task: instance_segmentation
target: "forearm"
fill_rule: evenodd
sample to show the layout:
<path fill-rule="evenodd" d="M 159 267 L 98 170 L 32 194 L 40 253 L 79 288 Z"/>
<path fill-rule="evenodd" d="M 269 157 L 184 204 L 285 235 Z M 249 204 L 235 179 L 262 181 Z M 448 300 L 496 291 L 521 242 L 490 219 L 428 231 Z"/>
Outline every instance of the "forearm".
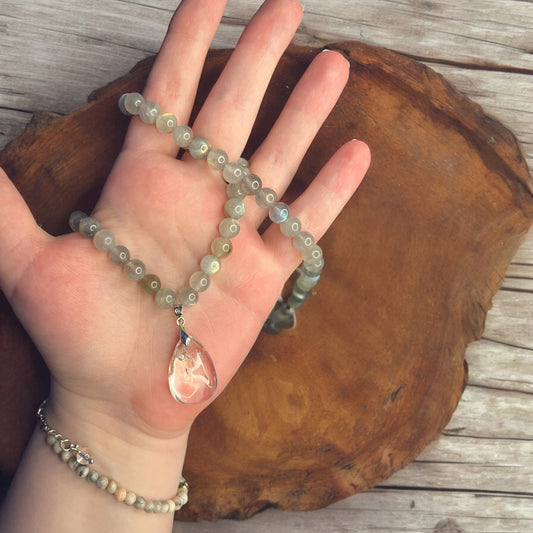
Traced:
<path fill-rule="evenodd" d="M 174 513 L 149 513 L 117 500 L 115 496 L 85 479 L 79 477 L 53 450 L 46 442 L 45 434 L 38 426 L 33 433 L 0 514 L 0 533 L 13 533 L 33 531 L 43 533 L 114 531 L 132 533 L 138 532 L 169 533 L 172 529 Z M 176 494 L 181 473 L 187 440 L 187 435 L 167 440 L 129 435 L 130 430 L 124 430 L 118 420 L 112 433 L 103 431 L 93 421 L 87 422 L 80 418 L 76 427 L 75 420 L 69 421 L 67 416 L 50 422 L 65 438 L 80 439 L 79 444 L 87 444 L 95 461 L 91 467 L 101 475 L 116 481 L 118 485 L 148 500 L 168 500 Z"/>

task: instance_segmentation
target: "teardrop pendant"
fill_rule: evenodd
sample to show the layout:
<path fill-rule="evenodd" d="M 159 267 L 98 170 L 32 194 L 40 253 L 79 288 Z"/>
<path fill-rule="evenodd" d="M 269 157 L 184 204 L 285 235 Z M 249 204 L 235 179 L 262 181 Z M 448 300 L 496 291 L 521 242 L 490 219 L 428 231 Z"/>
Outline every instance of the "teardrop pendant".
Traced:
<path fill-rule="evenodd" d="M 214 364 L 209 354 L 200 343 L 186 333 L 178 318 L 178 324 L 180 328 L 180 337 L 174 351 L 170 362 L 168 375 L 170 391 L 175 400 L 183 404 L 197 404 L 207 401 L 215 392 L 217 385 L 217 378 Z"/>

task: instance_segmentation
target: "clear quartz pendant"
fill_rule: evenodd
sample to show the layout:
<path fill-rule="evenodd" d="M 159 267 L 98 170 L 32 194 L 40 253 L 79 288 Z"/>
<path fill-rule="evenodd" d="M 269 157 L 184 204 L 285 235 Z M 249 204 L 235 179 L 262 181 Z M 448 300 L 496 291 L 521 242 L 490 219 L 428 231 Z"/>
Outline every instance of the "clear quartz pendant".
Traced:
<path fill-rule="evenodd" d="M 183 328 L 183 321 L 180 308 L 176 308 L 175 312 L 178 317 L 178 325 L 180 329 L 180 336 L 169 365 L 169 387 L 172 395 L 177 402 L 184 404 L 197 404 L 207 401 L 215 392 L 217 385 L 217 378 L 214 364 L 209 354 L 198 341 L 188 335 Z"/>

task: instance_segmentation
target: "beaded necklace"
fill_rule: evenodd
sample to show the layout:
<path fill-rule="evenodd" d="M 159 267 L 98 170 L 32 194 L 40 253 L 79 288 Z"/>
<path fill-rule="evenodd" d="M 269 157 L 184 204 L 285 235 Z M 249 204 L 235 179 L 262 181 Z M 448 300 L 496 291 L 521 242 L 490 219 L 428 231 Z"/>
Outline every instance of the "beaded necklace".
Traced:
<path fill-rule="evenodd" d="M 138 281 L 145 292 L 154 295 L 157 306 L 163 309 L 173 309 L 179 330 L 178 341 L 170 361 L 168 373 L 169 388 L 173 398 L 181 404 L 195 404 L 204 402 L 212 396 L 217 386 L 217 375 L 213 361 L 206 349 L 185 331 L 184 308 L 195 305 L 199 299 L 199 294 L 209 287 L 212 276 L 221 269 L 221 260 L 229 255 L 233 248 L 231 240 L 240 232 L 239 220 L 245 213 L 244 197 L 254 195 L 257 205 L 268 210 L 269 219 L 273 222 L 279 224 L 281 232 L 292 239 L 294 247 L 302 253 L 302 264 L 298 270 L 299 275 L 287 300 L 280 298 L 264 325 L 263 330 L 273 334 L 295 326 L 295 310 L 302 306 L 308 294 L 319 280 L 324 264 L 322 251 L 311 234 L 302 230 L 302 224 L 298 218 L 290 214 L 289 205 L 279 201 L 274 190 L 263 186 L 260 177 L 251 173 L 248 162 L 242 157 L 233 163 L 229 161 L 227 153 L 220 149 L 213 149 L 207 138 L 194 137 L 191 127 L 179 124 L 173 113 L 162 113 L 157 103 L 147 101 L 138 93 L 126 93 L 119 99 L 119 108 L 127 116 L 138 115 L 145 124 L 154 124 L 159 132 L 172 135 L 178 147 L 188 151 L 194 159 L 205 159 L 210 168 L 221 172 L 226 184 L 227 199 L 223 208 L 225 218 L 219 224 L 219 235 L 211 244 L 211 253 L 204 256 L 200 262 L 200 269 L 190 276 L 188 285 L 180 289 L 177 294 L 172 289 L 162 287 L 159 277 L 146 271 L 145 264 L 138 259 L 130 258 L 130 252 L 125 246 L 116 245 L 115 237 L 111 231 L 101 228 L 97 220 L 79 211 L 72 213 L 69 220 L 71 229 L 92 240 L 96 248 L 108 252 L 111 262 L 123 266 L 126 277 L 133 281 Z"/>

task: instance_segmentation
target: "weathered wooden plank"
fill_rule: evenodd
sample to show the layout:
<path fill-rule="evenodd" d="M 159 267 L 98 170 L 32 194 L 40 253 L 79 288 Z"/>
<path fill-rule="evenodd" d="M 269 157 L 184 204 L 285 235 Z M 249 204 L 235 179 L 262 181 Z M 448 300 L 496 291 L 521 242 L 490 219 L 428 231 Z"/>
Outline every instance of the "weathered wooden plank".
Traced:
<path fill-rule="evenodd" d="M 533 231 L 529 231 L 525 238 L 524 242 L 518 250 L 513 260 L 513 264 L 529 265 L 533 265 Z"/>
<path fill-rule="evenodd" d="M 326 42 L 343 37 L 347 39 L 359 39 L 371 44 L 387 47 L 396 51 L 427 60 L 478 65 L 499 65 L 531 71 L 530 45 L 532 41 L 533 14 L 528 2 L 508 0 L 493 2 L 482 0 L 474 0 L 467 2 L 449 2 L 445 0 L 433 0 L 429 2 L 398 2 L 394 0 L 361 0 L 351 3 L 341 0 L 332 0 L 326 3 L 307 0 L 305 4 L 305 18 L 299 36 L 308 43 Z"/>
<path fill-rule="evenodd" d="M 520 291 L 521 292 L 533 293 L 533 278 L 532 280 L 529 274 L 527 278 L 519 277 L 506 277 L 502 286 L 502 290 Z M 533 296 L 532 302 L 527 306 L 530 310 L 533 305 Z M 531 272 L 532 268 L 528 268 L 528 272 Z"/>
<path fill-rule="evenodd" d="M 172 1 L 146 3 L 101 1 L 72 6 L 56 0 L 33 3 L 15 3 L 8 14 L 1 14 L 2 68 L 0 72 L 0 107 L 30 112 L 37 109 L 66 113 L 84 104 L 88 93 L 127 71 L 136 61 L 157 50 L 174 5 Z M 323 42 L 346 39 L 359 39 L 431 61 L 435 59 L 435 51 L 444 54 L 447 62 L 479 65 L 488 58 L 504 70 L 510 68 L 528 72 L 527 38 L 531 33 L 531 11 L 524 2 L 511 0 L 495 3 L 483 0 L 455 5 L 448 2 L 405 3 L 368 0 L 354 4 L 341 0 L 325 3 L 314 0 L 307 0 L 305 16 L 298 38 L 299 42 Z M 433 64 L 466 94 L 484 105 L 516 133 L 530 154 L 531 144 L 531 86 L 526 75 L 460 68 Z M 229 2 L 223 25 L 214 40 L 214 47 L 233 46 L 243 26 L 261 2 L 256 0 Z M 17 122 L 0 136 L 1 148 L 14 132 L 20 132 L 26 117 L 20 115 L 12 119 Z M 483 12 L 483 22 L 477 20 Z"/>
<path fill-rule="evenodd" d="M 533 295 L 530 293 L 505 290 L 501 290 L 493 297 L 493 306 L 488 315 L 486 322 L 483 338 L 503 343 L 512 346 L 522 347 L 533 351 Z"/>
<path fill-rule="evenodd" d="M 464 491 L 488 490 L 492 492 L 513 493 L 517 492 L 533 495 L 533 440 L 491 439 L 448 436 L 445 435 L 424 451 L 419 458 L 404 469 L 397 472 L 379 486 L 384 487 L 402 487 L 424 489 L 442 489 Z"/>
<path fill-rule="evenodd" d="M 15 109 L 0 109 L 0 150 L 10 141 L 22 134 L 27 124 L 30 122 L 32 114 L 27 112 L 14 110 Z"/>
<path fill-rule="evenodd" d="M 45 2 L 16 3 L 11 6 L 9 15 L 0 15 L 0 25 L 4 30 L 2 37 L 2 67 L 0 71 L 1 107 L 30 111 L 35 109 L 66 113 L 85 104 L 89 93 L 128 71 L 135 63 L 147 55 L 157 51 L 170 15 L 154 9 L 131 8 L 131 4 L 114 1 L 111 7 L 108 2 L 59 5 L 61 2 Z M 143 31 L 131 31 L 141 27 Z"/>
<path fill-rule="evenodd" d="M 515 278 L 524 279 L 533 279 L 533 265 L 512 263 L 509 267 L 506 273 L 506 278 L 515 279 Z"/>
<path fill-rule="evenodd" d="M 331 0 L 325 3 L 320 0 L 304 0 L 305 16 L 298 35 L 299 42 L 316 44 L 343 39 L 357 39 L 421 58 L 480 65 L 496 63 L 514 69 L 531 70 L 530 56 L 533 16 L 528 2 L 517 0 L 500 0 L 496 3 L 489 0 L 473 0 L 469 2 L 449 2 L 445 0 L 434 0 L 430 2 L 398 2 L 394 0 L 361 0 L 355 3 L 347 0 Z M 144 2 L 103 0 L 72 6 L 58 0 L 47 0 L 46 2 L 14 3 L 3 17 L 18 26 L 25 24 L 31 38 L 35 20 L 41 28 L 66 35 L 97 45 L 114 44 L 135 49 L 154 52 L 176 4 L 173 0 Z M 223 23 L 213 43 L 217 47 L 233 46 L 242 28 L 261 4 L 262 0 L 235 0 L 228 3 Z M 142 23 L 142 31 L 135 30 Z"/>
<path fill-rule="evenodd" d="M 530 393 L 501 390 L 495 390 L 477 386 L 471 386 L 466 388 L 456 411 L 453 416 L 452 420 L 444 431 L 445 433 L 473 437 L 484 438 L 533 439 L 532 397 Z"/>
<path fill-rule="evenodd" d="M 489 494 L 481 492 L 461 493 L 409 490 L 375 489 L 337 503 L 321 511 L 297 512 L 281 512 L 271 508 L 245 522 L 224 520 L 213 523 L 177 523 L 174 529 L 174 533 L 270 533 L 275 530 L 282 532 L 329 533 L 367 532 L 396 533 L 402 532 L 419 533 L 497 533 L 507 532 L 517 533 L 531 531 L 533 524 L 531 509 L 533 502 L 532 497 L 501 494 Z"/>
<path fill-rule="evenodd" d="M 465 356 L 469 367 L 469 385 L 488 388 L 487 389 L 513 391 L 533 394 L 533 351 L 527 350 L 486 340 L 482 340 L 469 345 Z M 529 399 L 530 408 L 533 408 L 533 399 Z"/>

